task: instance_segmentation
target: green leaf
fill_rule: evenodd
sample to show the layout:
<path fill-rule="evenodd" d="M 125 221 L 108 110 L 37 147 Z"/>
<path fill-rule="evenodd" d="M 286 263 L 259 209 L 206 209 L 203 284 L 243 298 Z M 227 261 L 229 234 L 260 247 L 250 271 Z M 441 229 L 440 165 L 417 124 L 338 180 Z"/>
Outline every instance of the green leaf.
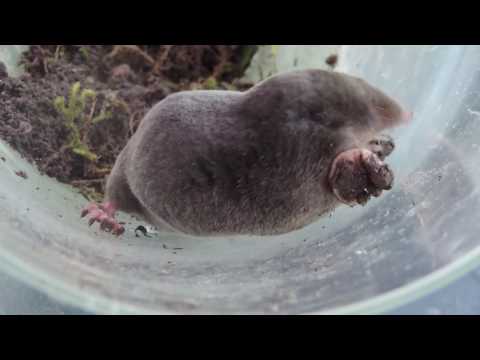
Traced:
<path fill-rule="evenodd" d="M 107 111 L 102 111 L 100 114 L 92 119 L 92 123 L 95 124 L 107 119 L 111 118 L 113 114 L 111 112 Z"/>
<path fill-rule="evenodd" d="M 81 144 L 81 145 L 72 149 L 73 152 L 91 161 L 96 161 L 97 159 L 97 155 L 96 155 L 89 150 L 84 144 Z"/>
<path fill-rule="evenodd" d="M 60 113 L 65 114 L 66 110 L 65 105 L 65 98 L 60 96 L 56 98 L 55 98 L 54 102 L 54 106 L 56 110 Z"/>
<path fill-rule="evenodd" d="M 203 85 L 205 89 L 210 90 L 216 89 L 218 87 L 218 83 L 216 79 L 213 77 L 209 77 L 204 83 Z"/>
<path fill-rule="evenodd" d="M 81 102 L 84 108 L 86 101 L 87 98 L 92 98 L 92 99 L 96 97 L 96 92 L 90 89 L 84 89 L 81 94 Z"/>

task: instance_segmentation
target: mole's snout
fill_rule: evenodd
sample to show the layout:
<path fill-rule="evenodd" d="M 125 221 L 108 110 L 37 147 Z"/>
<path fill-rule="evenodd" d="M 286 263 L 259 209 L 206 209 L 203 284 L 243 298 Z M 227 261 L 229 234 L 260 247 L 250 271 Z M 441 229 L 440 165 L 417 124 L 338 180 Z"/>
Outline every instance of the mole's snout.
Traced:
<path fill-rule="evenodd" d="M 386 128 L 391 128 L 403 126 L 410 124 L 414 116 L 413 112 L 405 110 L 403 107 L 398 106 L 396 110 L 391 109 L 391 112 L 387 111 L 378 111 L 381 115 L 381 127 Z"/>
<path fill-rule="evenodd" d="M 400 119 L 402 124 L 409 124 L 413 119 L 414 113 L 410 111 L 403 111 L 402 116 L 401 114 L 401 119 Z"/>

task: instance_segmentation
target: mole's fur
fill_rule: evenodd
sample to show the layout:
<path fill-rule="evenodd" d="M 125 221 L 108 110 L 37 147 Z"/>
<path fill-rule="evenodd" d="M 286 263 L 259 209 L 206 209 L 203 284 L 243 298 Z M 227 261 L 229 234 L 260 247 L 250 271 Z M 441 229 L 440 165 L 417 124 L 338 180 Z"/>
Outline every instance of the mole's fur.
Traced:
<path fill-rule="evenodd" d="M 188 91 L 170 95 L 151 109 L 141 123 L 137 131 L 120 154 L 107 182 L 105 202 L 99 206 L 93 204 L 84 210 L 82 216 L 91 215 L 91 223 L 99 221 L 104 229 L 120 234 L 125 230 L 113 218 L 116 210 L 137 214 L 159 228 L 198 236 L 236 234 L 267 235 L 281 234 L 304 227 L 342 203 L 362 204 L 392 187 L 394 174 L 383 161 L 395 148 L 391 137 L 382 135 L 382 131 L 407 121 L 410 116 L 393 100 L 361 79 L 338 73 L 316 70 L 302 70 L 278 75 L 264 81 L 244 93 L 231 91 Z"/>

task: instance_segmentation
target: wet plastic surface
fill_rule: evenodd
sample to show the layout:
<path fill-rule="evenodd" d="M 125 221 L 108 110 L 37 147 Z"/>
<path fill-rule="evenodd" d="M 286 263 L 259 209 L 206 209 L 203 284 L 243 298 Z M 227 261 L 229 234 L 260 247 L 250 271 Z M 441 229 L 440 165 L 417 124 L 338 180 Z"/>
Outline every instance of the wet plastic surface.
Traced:
<path fill-rule="evenodd" d="M 39 174 L 1 142 L 0 153 L 8 161 L 0 163 L 0 228 L 2 232 L 0 247 L 0 268 L 20 279 L 42 289 L 55 298 L 67 301 L 87 310 L 108 313 L 292 313 L 325 311 L 336 312 L 369 312 L 384 311 L 444 284 L 472 268 L 478 261 L 479 230 L 478 153 L 480 146 L 480 67 L 476 64 L 480 51 L 478 46 L 347 46 L 338 48 L 340 59 L 339 70 L 363 77 L 397 99 L 416 115 L 410 128 L 400 129 L 391 134 L 397 139 L 397 150 L 389 161 L 398 178 L 394 190 L 364 207 L 338 209 L 333 216 L 300 231 L 279 237 L 207 239 L 196 239 L 165 234 L 149 238 L 135 237 L 133 230 L 139 223 L 127 217 L 127 234 L 120 240 L 89 227 L 78 218 L 85 200 L 71 189 Z M 326 49 L 300 46 L 279 47 L 275 69 L 282 71 L 301 66 L 324 65 Z M 13 173 L 19 170 L 27 171 L 29 178 L 24 180 Z"/>

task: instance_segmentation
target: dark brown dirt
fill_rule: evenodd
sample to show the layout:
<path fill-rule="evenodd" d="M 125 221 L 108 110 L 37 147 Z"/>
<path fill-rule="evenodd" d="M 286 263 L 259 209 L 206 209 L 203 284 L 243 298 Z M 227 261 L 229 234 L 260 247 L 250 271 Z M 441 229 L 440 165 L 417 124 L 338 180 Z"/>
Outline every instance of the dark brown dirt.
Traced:
<path fill-rule="evenodd" d="M 331 54 L 326 60 L 326 64 L 333 68 L 338 64 L 338 55 L 334 54 Z"/>
<path fill-rule="evenodd" d="M 227 89 L 246 90 L 253 84 L 241 84 L 239 80 L 248 66 L 257 48 L 252 45 L 34 45 L 23 56 L 21 62 L 26 71 L 20 78 L 9 78 L 4 67 L 0 62 L 0 136 L 29 161 L 36 164 L 42 173 L 80 188 L 85 196 L 96 201 L 103 193 L 105 180 L 119 153 L 136 130 L 140 121 L 149 109 L 168 95 L 178 91 L 196 89 Z M 96 98 L 87 100 L 82 114 L 75 119 L 75 124 L 79 131 L 79 139 L 97 157 L 93 160 L 75 153 L 69 146 L 72 134 L 65 117 L 54 105 L 56 97 L 63 97 L 68 105 L 69 92 L 75 82 L 80 82 L 81 88 L 95 90 Z M 110 117 L 96 124 L 91 121 L 103 111 L 110 111 Z"/>

